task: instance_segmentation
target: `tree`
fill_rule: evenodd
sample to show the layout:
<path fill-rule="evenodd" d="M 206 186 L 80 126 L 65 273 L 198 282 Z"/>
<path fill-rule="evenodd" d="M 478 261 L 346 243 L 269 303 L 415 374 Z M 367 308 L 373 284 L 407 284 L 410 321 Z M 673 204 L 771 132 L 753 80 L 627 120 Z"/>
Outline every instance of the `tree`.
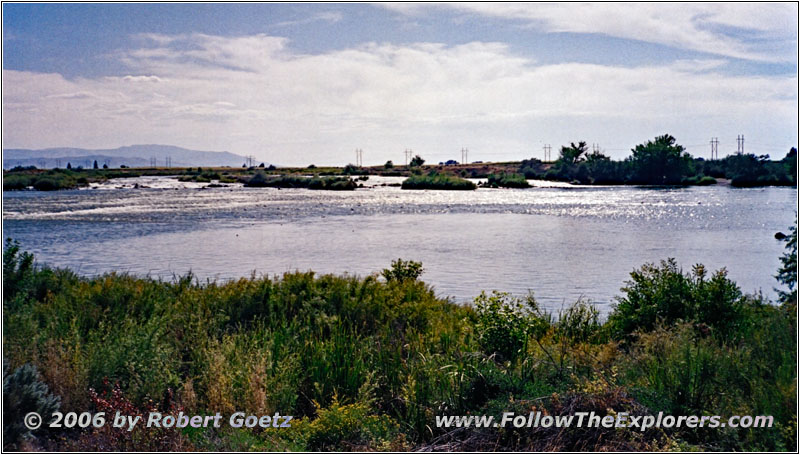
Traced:
<path fill-rule="evenodd" d="M 109 168 L 108 164 L 104 163 L 103 168 L 103 169 L 107 169 Z"/>
<path fill-rule="evenodd" d="M 632 156 L 628 158 L 635 182 L 649 184 L 677 184 L 681 183 L 683 176 L 692 174 L 693 161 L 691 155 L 685 152 L 683 146 L 676 144 L 676 139 L 669 134 L 665 134 L 643 144 L 637 145 L 632 151 Z"/>
<path fill-rule="evenodd" d="M 97 169 L 99 168 L 97 160 L 94 160 L 93 165 L 93 169 Z"/>
<path fill-rule="evenodd" d="M 423 165 L 425 161 L 420 155 L 416 155 L 411 161 L 409 164 L 410 167 L 419 167 Z"/>
<path fill-rule="evenodd" d="M 588 149 L 586 141 L 579 141 L 578 145 L 572 142 L 569 147 L 563 146 L 561 147 L 559 161 L 568 165 L 575 165 L 584 160 L 585 159 L 584 155 Z"/>
<path fill-rule="evenodd" d="M 790 234 L 781 240 L 786 242 L 786 251 L 781 257 L 781 266 L 778 271 L 777 280 L 788 287 L 788 292 L 780 290 L 778 292 L 780 299 L 786 303 L 797 303 L 797 292 L 796 288 L 797 282 L 797 225 L 790 227 Z"/>
<path fill-rule="evenodd" d="M 385 163 L 384 168 L 387 169 L 392 169 L 394 166 L 392 160 L 389 160 Z"/>
<path fill-rule="evenodd" d="M 69 163 L 68 161 L 67 166 L 66 168 L 71 170 L 72 168 L 70 161 Z"/>

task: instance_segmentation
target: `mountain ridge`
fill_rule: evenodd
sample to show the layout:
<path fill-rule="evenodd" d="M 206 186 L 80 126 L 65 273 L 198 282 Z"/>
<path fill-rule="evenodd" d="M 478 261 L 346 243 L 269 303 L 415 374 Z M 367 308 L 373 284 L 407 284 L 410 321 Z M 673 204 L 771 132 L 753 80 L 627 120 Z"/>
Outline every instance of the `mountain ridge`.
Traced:
<path fill-rule="evenodd" d="M 175 167 L 198 166 L 240 166 L 248 161 L 246 157 L 226 151 L 208 151 L 194 150 L 172 145 L 156 144 L 135 144 L 109 149 L 88 149 L 72 147 L 56 147 L 40 149 L 3 148 L 3 168 L 7 169 L 17 166 L 34 166 L 42 168 L 65 167 L 69 163 L 73 166 L 91 166 L 96 159 L 99 165 L 108 164 L 109 168 L 123 165 L 134 167 L 151 165 L 151 160 L 155 159 L 157 165 L 164 166 L 170 160 L 170 165 Z"/>

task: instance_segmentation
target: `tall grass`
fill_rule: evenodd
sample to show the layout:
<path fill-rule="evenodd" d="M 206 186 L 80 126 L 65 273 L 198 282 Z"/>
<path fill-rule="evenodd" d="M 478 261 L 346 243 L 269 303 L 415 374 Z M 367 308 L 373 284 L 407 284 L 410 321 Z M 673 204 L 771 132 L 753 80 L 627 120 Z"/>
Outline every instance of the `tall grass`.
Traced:
<path fill-rule="evenodd" d="M 582 301 L 555 315 L 541 310 L 532 296 L 523 299 L 500 293 L 478 297 L 475 306 L 460 306 L 438 296 L 420 279 L 421 263 L 396 260 L 390 269 L 364 277 L 288 273 L 278 277 L 250 277 L 228 282 L 200 282 L 190 275 L 169 282 L 114 273 L 87 279 L 69 271 L 35 267 L 31 257 L 9 242 L 3 254 L 3 351 L 11 369 L 33 364 L 65 411 L 114 408 L 183 410 L 199 414 L 240 410 L 252 413 L 294 415 L 298 424 L 289 431 L 260 431 L 226 428 L 166 433 L 158 438 L 102 432 L 52 434 L 40 431 L 34 434 L 39 448 L 86 450 L 99 441 L 112 450 L 387 450 L 434 449 L 448 443 L 449 449 L 582 450 L 663 450 L 671 447 L 734 450 L 788 450 L 796 445 L 796 320 L 793 312 L 749 298 L 744 299 L 733 283 L 674 272 L 653 273 L 653 266 L 636 271 L 641 280 L 622 291 L 631 304 L 648 288 L 689 289 L 681 296 L 713 303 L 715 293 L 730 294 L 737 303 L 733 326 L 722 323 L 718 307 L 694 304 L 671 320 L 669 295 L 649 293 L 657 315 L 653 321 L 620 305 L 607 323 L 601 323 L 590 303 Z M 579 411 L 616 412 L 774 415 L 777 423 L 774 429 L 706 429 L 702 431 L 678 429 L 638 435 L 633 432 L 580 431 L 520 433 L 488 428 L 465 441 L 449 430 L 435 428 L 434 416 L 494 413 L 518 408 L 559 414 Z M 637 317 L 639 324 L 619 323 Z"/>

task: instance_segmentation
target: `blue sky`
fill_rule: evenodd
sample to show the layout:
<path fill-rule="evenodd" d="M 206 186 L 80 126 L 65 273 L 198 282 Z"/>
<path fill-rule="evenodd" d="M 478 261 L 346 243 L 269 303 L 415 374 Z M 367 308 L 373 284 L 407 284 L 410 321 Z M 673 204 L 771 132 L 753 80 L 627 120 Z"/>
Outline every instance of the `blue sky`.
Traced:
<path fill-rule="evenodd" d="M 746 150 L 780 157 L 797 142 L 797 4 L 663 4 L 456 4 L 437 5 L 391 4 L 3 4 L 3 147 L 38 148 L 64 146 L 101 148 L 142 143 L 162 143 L 206 150 L 227 150 L 282 164 L 344 164 L 354 159 L 354 148 L 364 148 L 364 163 L 402 162 L 404 148 L 411 148 L 433 162 L 459 157 L 461 147 L 470 147 L 470 159 L 487 161 L 541 156 L 543 144 L 557 146 L 582 139 L 597 144 L 616 159 L 626 156 L 635 144 L 669 131 L 696 156 L 708 155 L 710 137 L 720 137 L 722 154 L 736 150 L 736 135 L 746 135 Z"/>

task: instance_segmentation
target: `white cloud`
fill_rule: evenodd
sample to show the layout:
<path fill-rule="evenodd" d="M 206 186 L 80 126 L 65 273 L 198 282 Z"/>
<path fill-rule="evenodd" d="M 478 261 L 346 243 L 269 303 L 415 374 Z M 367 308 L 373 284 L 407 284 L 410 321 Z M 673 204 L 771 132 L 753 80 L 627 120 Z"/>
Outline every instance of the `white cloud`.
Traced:
<path fill-rule="evenodd" d="M 685 144 L 744 132 L 756 144 L 761 136 L 796 146 L 797 82 L 795 77 L 725 75 L 718 72 L 724 61 L 681 61 L 669 66 L 624 67 L 571 63 L 541 65 L 512 53 L 505 44 L 476 42 L 455 46 L 433 43 L 400 45 L 370 43 L 353 48 L 311 55 L 289 51 L 284 38 L 261 35 L 229 38 L 205 35 L 187 35 L 150 40 L 149 52 L 134 49 L 122 55 L 129 76 L 67 79 L 59 75 L 3 70 L 3 146 L 34 148 L 52 146 L 111 147 L 134 143 L 166 143 L 201 149 L 227 150 L 282 164 L 344 164 L 352 159 L 352 149 L 364 148 L 364 162 L 378 164 L 390 159 L 402 161 L 402 150 L 409 146 L 433 162 L 453 157 L 462 146 L 469 146 L 474 159 L 518 159 L 540 153 L 542 143 L 560 144 L 582 139 L 599 143 L 623 157 L 635 143 L 669 131 Z"/>
<path fill-rule="evenodd" d="M 328 11 L 312 15 L 306 18 L 297 20 L 279 22 L 271 25 L 274 27 L 281 27 L 312 24 L 310 23 L 319 22 L 337 23 L 343 19 L 343 14 L 338 11 Z"/>
<path fill-rule="evenodd" d="M 639 3 L 536 3 L 470 2 L 441 4 L 401 3 L 384 4 L 389 8 L 408 14 L 420 14 L 430 8 L 448 8 L 488 16 L 520 21 L 528 26 L 543 32 L 595 33 L 614 37 L 637 40 L 729 57 L 768 62 L 796 62 L 798 5 L 794 2 L 774 3 L 701 3 L 687 2 L 677 3 L 661 2 Z"/>

